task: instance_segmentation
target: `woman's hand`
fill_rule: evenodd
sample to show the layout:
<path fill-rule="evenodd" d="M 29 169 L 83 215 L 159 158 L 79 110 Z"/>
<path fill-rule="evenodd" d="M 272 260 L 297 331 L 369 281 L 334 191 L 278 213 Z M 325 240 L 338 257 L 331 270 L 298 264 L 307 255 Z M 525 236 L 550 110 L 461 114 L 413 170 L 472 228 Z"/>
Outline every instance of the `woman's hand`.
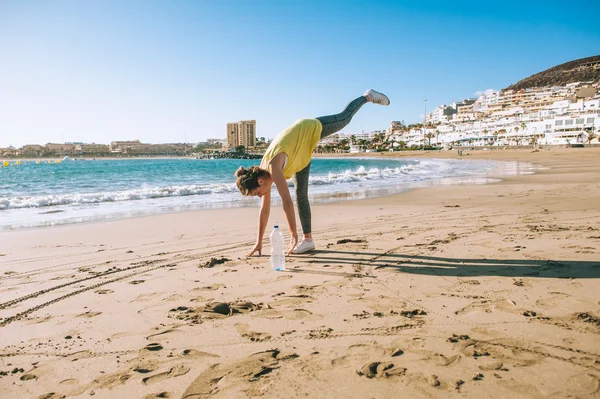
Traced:
<path fill-rule="evenodd" d="M 298 243 L 298 236 L 297 234 L 293 234 L 291 238 L 291 244 L 289 249 L 287 253 L 287 255 L 290 255 Z"/>
<path fill-rule="evenodd" d="M 257 242 L 253 248 L 247 255 L 247 257 L 251 257 L 254 253 L 258 252 L 258 256 L 262 256 L 262 242 Z"/>

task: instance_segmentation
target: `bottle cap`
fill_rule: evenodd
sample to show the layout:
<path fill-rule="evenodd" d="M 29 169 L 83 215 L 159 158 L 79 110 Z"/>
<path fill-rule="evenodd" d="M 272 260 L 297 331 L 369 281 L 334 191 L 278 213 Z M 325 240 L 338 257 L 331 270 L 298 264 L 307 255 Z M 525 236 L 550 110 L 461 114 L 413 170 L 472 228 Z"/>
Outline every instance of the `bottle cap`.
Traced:
<path fill-rule="evenodd" d="M 278 228 L 278 225 L 274 225 L 274 228 Z"/>

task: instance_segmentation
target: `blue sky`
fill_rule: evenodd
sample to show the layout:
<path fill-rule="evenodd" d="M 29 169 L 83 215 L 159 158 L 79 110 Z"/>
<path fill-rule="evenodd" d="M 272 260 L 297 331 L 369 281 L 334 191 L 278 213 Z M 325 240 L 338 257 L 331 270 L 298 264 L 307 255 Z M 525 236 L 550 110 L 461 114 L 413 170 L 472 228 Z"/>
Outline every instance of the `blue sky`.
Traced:
<path fill-rule="evenodd" d="M 75 141 L 106 143 L 116 140 L 140 140 L 148 143 L 195 141 L 225 137 L 226 122 L 256 118 L 258 135 L 271 138 L 298 118 L 323 116 L 341 111 L 345 104 L 370 88 L 385 92 L 392 100 L 389 108 L 366 104 L 344 131 L 350 133 L 385 129 L 393 119 L 410 123 L 422 120 L 426 97 L 428 111 L 441 104 L 475 96 L 475 92 L 503 88 L 527 76 L 566 61 L 600 54 L 599 3 L 595 1 L 506 1 L 498 2 L 306 0 L 118 1 L 52 1 L 0 0 L 0 147 Z"/>

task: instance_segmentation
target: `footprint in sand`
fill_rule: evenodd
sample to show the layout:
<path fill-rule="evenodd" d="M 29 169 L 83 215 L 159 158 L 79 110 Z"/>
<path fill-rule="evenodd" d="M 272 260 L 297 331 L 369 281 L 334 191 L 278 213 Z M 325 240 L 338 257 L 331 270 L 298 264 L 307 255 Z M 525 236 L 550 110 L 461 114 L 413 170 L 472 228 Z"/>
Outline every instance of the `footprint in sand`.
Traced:
<path fill-rule="evenodd" d="M 433 361 L 436 365 L 445 367 L 448 366 L 458 360 L 460 357 L 459 355 L 455 355 L 448 357 L 442 354 L 436 354 L 432 356 L 428 359 L 433 360 Z"/>
<path fill-rule="evenodd" d="M 114 293 L 114 291 L 110 289 L 100 289 L 93 291 L 97 294 L 107 294 Z"/>
<path fill-rule="evenodd" d="M 52 316 L 48 315 L 49 316 L 38 317 L 34 317 L 26 320 L 24 324 L 29 325 L 36 324 L 40 324 L 45 322 L 48 321 L 53 318 Z"/>
<path fill-rule="evenodd" d="M 140 284 L 145 282 L 145 280 L 135 280 L 128 283 L 134 285 Z"/>
<path fill-rule="evenodd" d="M 191 299 L 190 298 L 190 302 L 210 302 L 215 300 L 215 297 L 211 296 L 198 296 Z"/>
<path fill-rule="evenodd" d="M 174 338 L 174 336 L 180 335 L 184 333 L 183 332 L 177 328 L 177 324 L 176 327 L 170 327 L 166 326 L 161 330 L 159 330 L 159 332 L 152 334 L 146 337 L 147 340 L 150 340 L 152 337 L 152 340 L 161 341 L 167 341 Z"/>
<path fill-rule="evenodd" d="M 261 284 L 269 284 L 279 282 L 283 280 L 287 280 L 293 278 L 293 276 L 289 275 L 284 275 L 274 278 L 263 280 L 260 281 Z"/>
<path fill-rule="evenodd" d="M 148 384 L 157 382 L 162 381 L 166 379 L 173 378 L 183 375 L 187 374 L 190 370 L 190 368 L 182 364 L 181 365 L 177 365 L 173 367 L 167 371 L 143 378 L 142 381 L 144 384 Z"/>
<path fill-rule="evenodd" d="M 256 313 L 253 317 L 271 319 L 279 319 L 283 318 L 287 320 L 319 320 L 323 318 L 323 316 L 314 314 L 308 310 L 302 309 L 283 310 L 283 311 L 278 310 L 270 308 L 268 309 L 264 309 Z"/>
<path fill-rule="evenodd" d="M 154 292 L 152 293 L 142 294 L 137 297 L 133 300 L 130 302 L 145 302 L 149 301 L 153 298 L 157 296 L 163 294 L 160 292 Z"/>
<path fill-rule="evenodd" d="M 70 386 L 75 385 L 79 383 L 79 380 L 77 379 L 67 379 L 59 382 L 59 385 L 63 385 Z"/>
<path fill-rule="evenodd" d="M 177 294 L 173 294 L 161 300 L 164 302 L 171 302 L 180 300 L 184 298 L 184 296 Z"/>
<path fill-rule="evenodd" d="M 516 307 L 514 302 L 510 300 L 506 299 L 498 299 L 494 300 L 486 299 L 481 299 L 483 300 L 478 300 L 463 308 L 455 312 L 456 315 L 461 315 L 468 314 L 474 312 L 481 312 L 490 313 L 494 311 L 499 310 L 505 311 L 511 313 L 520 313 L 522 314 L 524 310 Z"/>
<path fill-rule="evenodd" d="M 503 363 L 497 360 L 491 360 L 489 363 L 483 364 L 479 366 L 479 369 L 483 371 L 490 371 L 499 370 L 503 368 Z"/>
<path fill-rule="evenodd" d="M 146 395 L 141 399 L 147 399 L 166 398 L 171 398 L 172 396 L 173 395 L 169 392 L 162 392 L 158 393 L 155 393 Z"/>
<path fill-rule="evenodd" d="M 156 343 L 152 343 L 147 345 L 142 349 L 149 351 L 159 351 L 163 349 L 163 348 L 160 344 Z"/>
<path fill-rule="evenodd" d="M 49 392 L 51 393 L 44 394 L 37 397 L 35 398 L 38 399 L 65 399 L 66 397 L 67 396 L 63 395 L 53 392 Z"/>
<path fill-rule="evenodd" d="M 592 374 L 587 373 L 583 374 L 577 374 L 569 378 L 566 385 L 568 388 L 568 395 L 580 394 L 581 395 L 591 395 L 591 397 L 596 397 L 593 395 L 597 395 L 600 390 L 600 377 Z"/>
<path fill-rule="evenodd" d="M 299 294 L 313 294 L 327 292 L 327 288 L 321 285 L 311 285 L 313 286 L 305 285 L 297 285 L 293 287 L 297 292 Z"/>
<path fill-rule="evenodd" d="M 373 296 L 363 296 L 363 293 L 351 294 L 357 299 L 351 299 L 347 302 L 362 305 L 368 307 L 370 310 L 384 314 L 390 314 L 391 311 L 396 311 L 400 309 L 406 308 L 407 304 L 403 301 L 396 298 L 383 295 Z"/>
<path fill-rule="evenodd" d="M 276 349 L 263 352 L 256 353 L 245 358 L 228 364 L 215 364 L 204 371 L 190 384 L 182 395 L 182 399 L 197 399 L 208 398 L 220 394 L 220 397 L 247 397 L 248 384 L 256 385 L 270 384 L 269 378 L 271 372 L 281 367 L 280 362 L 289 361 L 298 357 L 297 354 L 283 355 L 279 350 Z"/>
<path fill-rule="evenodd" d="M 484 358 L 489 358 L 490 362 L 497 361 L 510 367 L 524 367 L 533 365 L 545 360 L 545 354 L 535 353 L 522 347 L 522 343 L 508 339 L 495 342 L 472 342 L 466 343 L 460 351 L 465 357 Z M 504 370 L 501 366 L 499 369 Z"/>
<path fill-rule="evenodd" d="M 195 350 L 197 349 L 185 349 L 181 354 L 187 358 L 193 359 L 208 358 L 217 358 L 220 356 L 218 355 L 206 352 Z"/>
<path fill-rule="evenodd" d="M 115 387 L 126 383 L 131 377 L 131 375 L 126 373 L 125 374 L 121 373 L 117 373 L 109 375 L 103 376 L 97 378 L 93 381 L 92 386 L 97 389 L 102 389 L 106 388 L 111 389 Z"/>
<path fill-rule="evenodd" d="M 158 369 L 159 367 L 159 363 L 155 360 L 143 359 L 145 360 L 139 360 L 133 368 L 132 370 L 135 372 L 143 374 L 149 373 L 154 371 Z"/>
<path fill-rule="evenodd" d="M 342 366 L 359 362 L 364 362 L 375 357 L 377 358 L 381 358 L 387 355 L 395 356 L 399 356 L 401 351 L 399 351 L 395 348 L 388 351 L 380 345 L 372 344 L 356 344 L 348 347 L 345 355 L 334 359 L 330 362 L 334 366 Z"/>
<path fill-rule="evenodd" d="M 90 318 L 95 317 L 103 313 L 101 312 L 97 312 L 87 311 L 87 312 L 76 315 L 75 317 L 84 318 Z"/>
<path fill-rule="evenodd" d="M 224 318 L 238 314 L 243 314 L 262 309 L 263 305 L 259 303 L 258 305 L 248 301 L 237 301 L 233 302 L 211 302 L 196 308 L 189 308 L 185 306 L 180 306 L 170 310 L 169 317 L 187 321 L 193 324 L 199 324 L 207 319 Z"/>
<path fill-rule="evenodd" d="M 271 339 L 271 335 L 267 333 L 264 333 L 252 331 L 249 330 L 249 325 L 243 323 L 239 323 L 235 325 L 235 327 L 241 337 L 250 339 L 251 342 L 259 342 L 266 341 Z"/>
<path fill-rule="evenodd" d="M 304 309 L 294 309 L 292 310 L 283 312 L 284 318 L 288 320 L 303 320 L 307 319 L 316 320 L 322 319 L 323 316 L 319 315 L 316 315 L 309 311 Z"/>
<path fill-rule="evenodd" d="M 303 294 L 296 295 L 284 295 L 280 296 L 273 302 L 273 306 L 278 307 L 288 307 L 302 305 L 314 302 L 315 298 L 309 295 Z"/>
<path fill-rule="evenodd" d="M 217 284 L 214 284 L 206 286 L 195 288 L 194 287 L 193 291 L 214 291 L 218 290 L 222 288 L 226 288 L 227 287 L 223 284 L 219 284 L 221 283 Z"/>
<path fill-rule="evenodd" d="M 555 308 L 560 305 L 566 307 L 582 303 L 576 299 L 572 299 L 570 295 L 565 293 L 559 292 L 550 292 L 551 296 L 546 298 L 540 299 L 536 301 L 536 305 L 540 307 L 550 309 Z"/>
<path fill-rule="evenodd" d="M 397 376 L 405 374 L 407 369 L 403 367 L 397 367 L 394 363 L 390 362 L 373 362 L 365 364 L 360 370 L 357 370 L 357 372 L 360 376 L 364 376 L 368 378 L 383 378 Z"/>

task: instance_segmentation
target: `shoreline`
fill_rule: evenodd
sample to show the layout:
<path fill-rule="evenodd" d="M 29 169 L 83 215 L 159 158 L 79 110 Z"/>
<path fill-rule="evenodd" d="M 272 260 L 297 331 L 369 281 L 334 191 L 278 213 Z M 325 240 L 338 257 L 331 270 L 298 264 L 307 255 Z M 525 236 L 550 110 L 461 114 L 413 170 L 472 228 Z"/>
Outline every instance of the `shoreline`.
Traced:
<path fill-rule="evenodd" d="M 260 203 L 236 202 L 231 203 L 215 202 L 209 202 L 202 205 L 198 204 L 195 196 L 191 197 L 195 205 L 188 205 L 186 210 L 185 199 L 175 196 L 171 200 L 178 200 L 184 203 L 160 204 L 160 211 L 154 210 L 147 204 L 134 205 L 136 201 L 117 201 L 121 208 L 99 213 L 90 213 L 96 208 L 90 208 L 87 214 L 78 209 L 72 209 L 70 204 L 60 204 L 35 208 L 40 215 L 50 214 L 49 218 L 40 219 L 36 222 L 29 223 L 21 222 L 14 214 L 12 220 L 8 219 L 0 231 L 14 231 L 22 229 L 51 228 L 60 226 L 82 224 L 148 217 L 156 215 L 186 212 L 201 212 L 219 209 L 246 208 L 257 208 Z M 531 173 L 524 170 L 528 168 L 536 169 L 523 162 L 521 169 L 511 166 L 508 160 L 491 160 L 491 162 L 501 162 L 499 167 L 487 171 L 474 174 L 461 174 L 443 177 L 431 178 L 410 182 L 387 183 L 387 185 L 374 187 L 364 187 L 356 191 L 329 192 L 329 194 L 318 191 L 311 193 L 311 204 L 337 203 L 344 201 L 360 201 L 366 199 L 401 194 L 415 189 L 450 185 L 457 186 L 479 184 L 488 184 L 504 177 L 517 173 Z M 354 157 L 339 156 L 331 159 L 362 159 L 381 160 L 381 157 L 370 156 Z M 408 157 L 393 157 L 387 156 L 391 159 L 423 159 L 412 156 Z M 2 210 L 2 212 L 19 212 L 19 208 Z M 444 160 L 439 157 L 426 157 L 433 160 Z M 279 206 L 279 202 L 276 197 L 272 205 Z M 477 159 L 458 158 L 467 161 Z M 24 220 L 24 213 L 20 220 Z M 101 201 L 99 205 L 105 204 Z"/>
<path fill-rule="evenodd" d="M 301 398 L 320 392 L 329 397 L 480 397 L 484 391 L 491 397 L 597 396 L 600 382 L 600 326 L 600 267 L 600 150 L 572 148 L 559 151 L 498 153 L 496 160 L 521 161 L 544 167 L 533 174 L 507 176 L 495 184 L 430 187 L 378 198 L 313 205 L 313 225 L 317 251 L 286 258 L 286 272 L 270 270 L 268 238 L 264 240 L 262 257 L 245 258 L 255 240 L 257 208 L 239 208 L 186 212 L 43 229 L 0 232 L 0 305 L 0 330 L 3 337 L 0 354 L 0 395 L 4 397 L 35 397 L 46 395 L 152 398 L 166 391 L 170 397 L 194 396 L 237 397 L 249 396 Z M 266 237 L 273 222 L 285 220 L 280 206 L 272 210 Z"/>

